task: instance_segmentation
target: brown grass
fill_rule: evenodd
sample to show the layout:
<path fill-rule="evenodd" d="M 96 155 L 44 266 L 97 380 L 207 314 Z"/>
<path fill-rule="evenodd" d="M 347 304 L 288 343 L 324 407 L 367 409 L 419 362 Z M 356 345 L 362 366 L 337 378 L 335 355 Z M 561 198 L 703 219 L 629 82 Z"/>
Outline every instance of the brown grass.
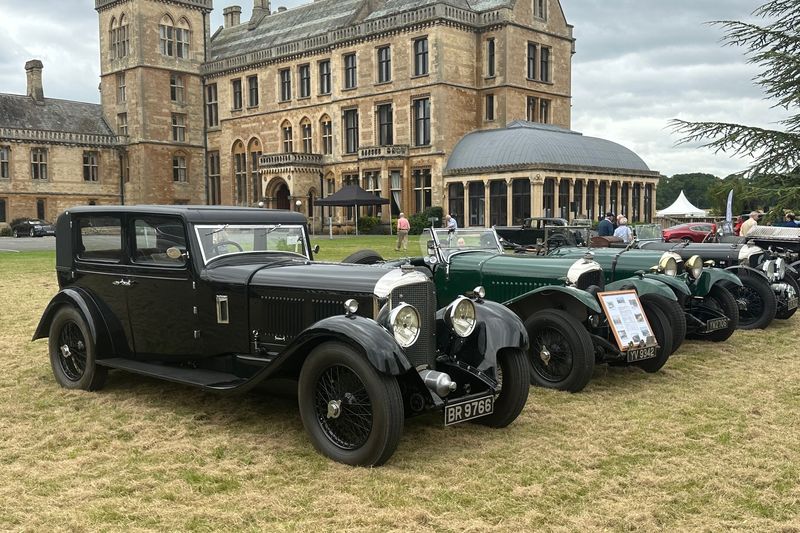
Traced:
<path fill-rule="evenodd" d="M 585 392 L 573 395 L 534 388 L 522 416 L 506 430 L 493 430 L 469 424 L 445 429 L 435 414 L 408 421 L 399 449 L 387 465 L 373 470 L 340 466 L 316 454 L 304 433 L 294 399 L 259 392 L 226 398 L 125 373 L 112 373 L 106 388 L 96 393 L 62 391 L 52 379 L 44 341 L 29 342 L 38 318 L 56 289 L 52 254 L 0 254 L 0 463 L 0 530 L 74 530 L 433 531 L 718 530 L 725 529 L 797 531 L 800 526 L 800 386 L 797 361 L 798 318 L 777 322 L 766 331 L 738 332 L 725 344 L 687 342 L 660 373 L 650 376 L 638 370 L 600 367 Z"/>

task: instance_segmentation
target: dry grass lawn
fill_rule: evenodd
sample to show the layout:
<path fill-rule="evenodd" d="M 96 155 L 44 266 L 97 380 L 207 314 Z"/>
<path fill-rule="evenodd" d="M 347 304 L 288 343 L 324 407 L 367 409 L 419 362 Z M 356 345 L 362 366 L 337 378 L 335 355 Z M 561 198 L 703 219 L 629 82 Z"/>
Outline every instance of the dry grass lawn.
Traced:
<path fill-rule="evenodd" d="M 57 291 L 53 253 L 0 254 L 0 530 L 127 530 L 377 531 L 688 530 L 800 530 L 800 402 L 798 318 L 776 322 L 766 331 L 738 332 L 725 344 L 687 342 L 660 373 L 649 376 L 637 370 L 600 367 L 585 392 L 573 395 L 533 388 L 524 414 L 506 430 L 494 430 L 470 424 L 445 429 L 435 414 L 408 421 L 399 449 L 387 465 L 377 469 L 348 468 L 315 453 L 303 430 L 294 399 L 257 392 L 235 397 L 224 397 L 120 372 L 112 373 L 104 390 L 94 393 L 60 390 L 51 374 L 45 341 L 29 342 L 47 300 Z M 348 241 L 321 241 L 331 259 L 358 245 Z"/>

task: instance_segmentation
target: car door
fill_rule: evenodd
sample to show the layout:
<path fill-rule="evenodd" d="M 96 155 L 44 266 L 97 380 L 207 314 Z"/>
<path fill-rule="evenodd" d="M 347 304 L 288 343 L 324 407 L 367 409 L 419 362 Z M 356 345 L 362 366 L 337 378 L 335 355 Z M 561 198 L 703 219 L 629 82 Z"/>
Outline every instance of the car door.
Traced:
<path fill-rule="evenodd" d="M 123 241 L 123 224 L 121 215 L 112 213 L 81 214 L 72 222 L 75 255 L 74 268 L 69 274 L 73 279 L 72 285 L 79 287 L 86 291 L 100 310 L 111 333 L 116 354 L 123 355 L 133 352 L 133 344 L 127 309 L 127 293 L 123 284 L 129 273 L 129 268 L 125 260 Z"/>
<path fill-rule="evenodd" d="M 166 356 L 188 357 L 198 353 L 197 326 L 198 321 L 193 276 L 187 254 L 172 259 L 167 252 L 172 247 L 183 252 L 187 251 L 186 228 L 181 218 L 161 215 L 131 214 L 127 223 L 130 252 L 130 269 L 126 287 L 128 298 L 128 312 L 137 356 L 144 358 L 162 358 Z"/>

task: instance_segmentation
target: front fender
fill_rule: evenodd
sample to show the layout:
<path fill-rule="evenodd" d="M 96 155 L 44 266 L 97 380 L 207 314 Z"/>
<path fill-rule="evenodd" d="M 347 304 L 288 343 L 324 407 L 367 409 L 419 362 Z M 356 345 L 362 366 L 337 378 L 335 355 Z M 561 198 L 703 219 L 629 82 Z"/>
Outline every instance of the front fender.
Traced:
<path fill-rule="evenodd" d="M 48 337 L 51 324 L 54 317 L 59 308 L 63 306 L 69 306 L 77 309 L 86 323 L 97 350 L 98 357 L 106 357 L 118 354 L 107 324 L 102 314 L 89 294 L 81 288 L 66 288 L 61 290 L 51 299 L 42 316 L 31 340 L 35 340 Z"/>
<path fill-rule="evenodd" d="M 574 287 L 556 285 L 541 287 L 516 297 L 503 304 L 514 312 L 523 321 L 528 317 L 538 311 L 549 308 L 563 309 L 573 315 L 581 322 L 586 321 L 587 309 L 598 314 L 602 312 L 601 308 L 595 296 L 588 292 Z"/>
<path fill-rule="evenodd" d="M 691 291 L 684 277 L 674 277 L 664 274 L 645 273 L 644 278 L 663 283 L 669 286 L 676 295 L 677 296 L 690 296 Z"/>
<path fill-rule="evenodd" d="M 270 374 L 302 355 L 303 359 L 315 346 L 327 341 L 338 341 L 349 345 L 364 355 L 367 359 L 379 372 L 395 376 L 404 374 L 413 368 L 402 349 L 388 331 L 373 320 L 364 317 L 339 315 L 320 320 L 302 332 L 280 355 L 278 361 L 268 367 Z"/>
<path fill-rule="evenodd" d="M 657 280 L 645 278 L 627 278 L 629 279 L 619 280 L 606 285 L 606 291 L 619 290 L 626 290 L 635 289 L 637 293 L 640 297 L 646 294 L 659 294 L 673 301 L 677 301 L 677 298 L 670 286 L 660 279 Z"/>
<path fill-rule="evenodd" d="M 704 268 L 700 277 L 691 284 L 693 295 L 703 297 L 707 296 L 713 286 L 719 283 L 731 283 L 737 286 L 742 286 L 742 282 L 734 273 L 718 268 Z"/>
<path fill-rule="evenodd" d="M 747 275 L 755 275 L 759 276 L 769 283 L 771 284 L 771 281 L 766 274 L 759 270 L 745 265 L 733 265 L 724 269 L 724 270 L 732 273 L 738 277 L 743 271 Z"/>

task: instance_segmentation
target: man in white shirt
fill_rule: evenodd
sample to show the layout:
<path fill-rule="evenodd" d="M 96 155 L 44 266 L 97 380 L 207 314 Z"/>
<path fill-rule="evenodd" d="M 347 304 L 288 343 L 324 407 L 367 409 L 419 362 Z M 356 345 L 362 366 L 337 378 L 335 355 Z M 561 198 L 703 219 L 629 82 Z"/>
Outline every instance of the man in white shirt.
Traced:
<path fill-rule="evenodd" d="M 625 216 L 619 219 L 619 225 L 614 232 L 614 237 L 618 237 L 622 239 L 626 243 L 630 243 L 633 237 L 632 230 L 627 226 L 628 220 Z"/>
<path fill-rule="evenodd" d="M 757 221 L 760 213 L 756 211 L 752 211 L 749 216 L 748 220 L 744 222 L 740 228 L 740 236 L 745 237 L 752 229 L 758 225 Z"/>

